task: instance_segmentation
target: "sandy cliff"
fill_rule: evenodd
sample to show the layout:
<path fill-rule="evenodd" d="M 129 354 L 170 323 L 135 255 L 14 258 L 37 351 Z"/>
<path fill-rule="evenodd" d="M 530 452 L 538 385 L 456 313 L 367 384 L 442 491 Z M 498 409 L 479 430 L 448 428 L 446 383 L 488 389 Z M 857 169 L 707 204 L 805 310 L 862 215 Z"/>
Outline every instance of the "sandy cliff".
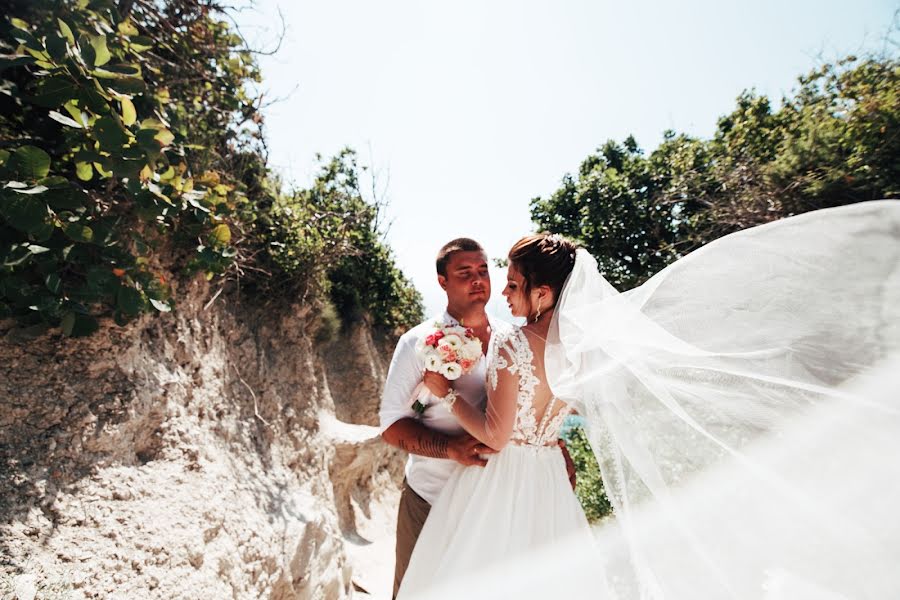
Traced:
<path fill-rule="evenodd" d="M 33 575 L 39 597 L 104 598 L 346 598 L 362 587 L 380 595 L 390 563 L 390 516 L 403 458 L 380 441 L 376 427 L 377 396 L 389 358 L 363 322 L 325 348 L 315 346 L 313 318 L 301 307 L 287 304 L 260 306 L 224 294 L 213 302 L 205 281 L 188 283 L 176 313 L 143 320 L 123 328 L 108 323 L 91 338 L 72 340 L 53 332 L 33 332 L 0 322 L 0 598 Z"/>

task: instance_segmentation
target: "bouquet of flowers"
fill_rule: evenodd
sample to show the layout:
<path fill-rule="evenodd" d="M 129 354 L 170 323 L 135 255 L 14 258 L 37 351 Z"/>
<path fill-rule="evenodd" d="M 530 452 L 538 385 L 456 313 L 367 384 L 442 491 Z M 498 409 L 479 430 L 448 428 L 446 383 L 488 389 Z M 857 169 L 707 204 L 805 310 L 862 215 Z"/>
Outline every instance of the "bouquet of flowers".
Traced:
<path fill-rule="evenodd" d="M 483 355 L 481 342 L 472 329 L 457 325 L 435 323 L 435 329 L 418 342 L 416 349 L 427 370 L 439 373 L 452 382 L 473 369 Z M 420 383 L 413 393 L 410 406 L 419 414 L 424 414 L 429 393 L 424 383 Z"/>

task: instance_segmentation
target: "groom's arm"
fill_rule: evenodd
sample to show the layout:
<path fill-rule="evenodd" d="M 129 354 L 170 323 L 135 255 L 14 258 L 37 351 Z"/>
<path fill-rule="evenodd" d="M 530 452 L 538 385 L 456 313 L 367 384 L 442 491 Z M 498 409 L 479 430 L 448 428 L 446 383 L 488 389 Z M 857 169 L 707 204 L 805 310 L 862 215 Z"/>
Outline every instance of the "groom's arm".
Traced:
<path fill-rule="evenodd" d="M 414 418 L 403 418 L 393 423 L 382 433 L 382 437 L 386 442 L 407 452 L 432 458 L 450 459 L 467 466 L 475 465 L 484 466 L 488 463 L 478 455 L 492 453 L 490 449 L 469 435 L 451 436 L 430 429 Z"/>
<path fill-rule="evenodd" d="M 417 414 L 410 406 L 413 392 L 422 379 L 423 367 L 420 363 L 415 350 L 416 338 L 407 333 L 399 340 L 393 356 L 386 380 L 379 413 L 383 439 L 388 443 L 407 452 L 431 458 L 450 459 L 465 465 L 485 465 L 485 461 L 477 455 L 493 452 L 470 435 L 450 436 L 428 428 L 417 418 Z"/>

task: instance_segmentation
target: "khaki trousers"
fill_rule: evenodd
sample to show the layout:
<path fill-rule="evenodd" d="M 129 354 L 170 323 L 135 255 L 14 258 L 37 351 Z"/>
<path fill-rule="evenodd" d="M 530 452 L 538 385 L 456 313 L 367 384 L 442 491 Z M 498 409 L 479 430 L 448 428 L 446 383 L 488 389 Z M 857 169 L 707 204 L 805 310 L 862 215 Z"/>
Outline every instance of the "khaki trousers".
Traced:
<path fill-rule="evenodd" d="M 404 478 L 398 512 L 396 536 L 396 553 L 394 585 L 392 598 L 396 598 L 400 585 L 409 564 L 414 547 L 432 506 L 412 490 Z"/>

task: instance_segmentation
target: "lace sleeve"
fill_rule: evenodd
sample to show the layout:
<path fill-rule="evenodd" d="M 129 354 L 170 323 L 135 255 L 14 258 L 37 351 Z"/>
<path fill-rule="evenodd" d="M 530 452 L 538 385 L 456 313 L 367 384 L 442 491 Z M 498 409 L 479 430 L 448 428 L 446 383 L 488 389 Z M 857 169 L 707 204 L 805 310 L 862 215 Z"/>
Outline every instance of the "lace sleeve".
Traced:
<path fill-rule="evenodd" d="M 496 450 L 502 449 L 511 437 L 515 421 L 519 377 L 512 368 L 514 353 L 506 341 L 498 340 L 489 358 L 488 369 L 489 386 L 487 408 L 483 412 L 465 402 L 456 402 L 453 406 L 453 412 L 465 430 L 478 440 Z"/>

